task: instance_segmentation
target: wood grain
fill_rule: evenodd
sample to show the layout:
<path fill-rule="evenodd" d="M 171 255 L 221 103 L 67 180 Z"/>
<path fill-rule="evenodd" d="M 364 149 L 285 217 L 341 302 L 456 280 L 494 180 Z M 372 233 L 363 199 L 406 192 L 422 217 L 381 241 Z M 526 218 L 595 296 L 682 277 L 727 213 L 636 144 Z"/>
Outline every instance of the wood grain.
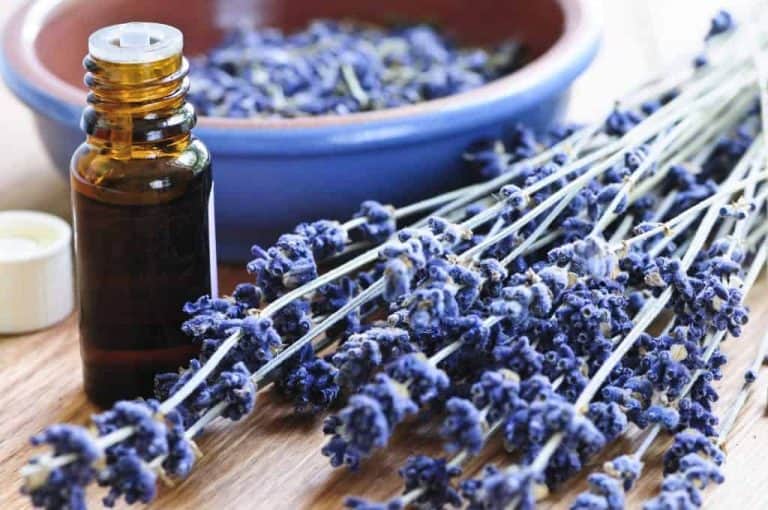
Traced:
<path fill-rule="evenodd" d="M 189 478 L 173 488 L 162 487 L 158 498 L 149 509 L 339 509 L 346 494 L 355 494 L 377 499 L 392 497 L 401 489 L 396 471 L 410 453 L 438 454 L 441 446 L 434 439 L 433 424 L 412 423 L 400 427 L 390 448 L 369 460 L 358 473 L 331 469 L 319 451 L 324 441 L 320 428 L 321 417 L 295 416 L 288 405 L 267 388 L 259 396 L 257 410 L 244 421 L 234 424 L 221 420 L 215 422 L 199 443 L 204 455 Z M 46 331 L 22 336 L 0 337 L 0 509 L 29 508 L 27 501 L 19 493 L 20 479 L 17 471 L 33 453 L 26 439 L 49 424 L 64 421 L 87 423 L 88 417 L 95 409 L 85 399 L 81 387 L 81 374 L 75 316 Z M 756 384 L 755 390 L 727 443 L 729 456 L 725 466 L 726 483 L 706 492 L 706 508 L 733 508 L 738 505 L 746 509 L 768 508 L 768 493 L 760 488 L 768 484 L 765 452 L 768 447 L 768 421 L 764 414 L 768 372 L 767 368 Z M 768 327 L 768 282 L 761 280 L 748 299 L 752 309 L 752 318 L 742 338 L 726 340 L 725 349 L 731 358 L 726 368 L 726 377 L 717 384 L 723 396 L 720 406 L 726 406 L 741 384 L 743 371 L 752 358 L 760 337 Z M 656 493 L 661 476 L 658 462 L 651 461 L 639 486 L 631 493 L 627 508 L 639 508 L 642 501 Z M 585 488 L 583 475 L 546 500 L 542 508 L 567 508 L 577 493 Z M 496 440 L 466 470 L 473 475 L 487 461 L 510 462 Z M 626 451 L 637 439 L 625 439 L 614 445 L 583 474 L 599 468 L 603 461 L 620 451 Z M 236 269 L 221 268 L 222 289 L 230 289 L 246 276 Z M 99 508 L 100 488 L 90 490 L 90 507 Z M 669 438 L 662 438 L 649 457 L 656 459 Z"/>

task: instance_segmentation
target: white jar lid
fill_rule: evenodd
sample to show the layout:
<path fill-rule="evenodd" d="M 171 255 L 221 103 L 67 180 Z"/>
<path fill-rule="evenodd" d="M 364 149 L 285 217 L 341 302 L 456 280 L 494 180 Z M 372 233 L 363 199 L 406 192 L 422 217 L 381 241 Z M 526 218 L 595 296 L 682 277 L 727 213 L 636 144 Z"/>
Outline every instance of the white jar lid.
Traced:
<path fill-rule="evenodd" d="M 138 22 L 131 22 L 108 26 L 98 30 L 89 36 L 89 54 L 96 59 L 114 63 L 138 64 L 154 62 L 180 54 L 183 48 L 183 36 L 180 30 L 168 25 L 158 23 Z"/>
<path fill-rule="evenodd" d="M 45 213 L 30 211 L 0 211 L 0 334 L 12 334 L 42 329 L 58 322 L 66 317 L 72 312 L 74 305 L 73 269 L 71 249 L 72 235 L 70 226 L 59 218 Z"/>

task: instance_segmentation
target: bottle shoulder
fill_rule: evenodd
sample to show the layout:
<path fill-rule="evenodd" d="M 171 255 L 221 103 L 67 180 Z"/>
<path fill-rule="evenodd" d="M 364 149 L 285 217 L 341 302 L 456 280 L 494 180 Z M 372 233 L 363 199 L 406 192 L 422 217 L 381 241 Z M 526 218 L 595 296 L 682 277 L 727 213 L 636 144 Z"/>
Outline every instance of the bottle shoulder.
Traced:
<path fill-rule="evenodd" d="M 209 187 L 212 179 L 211 170 L 211 156 L 206 146 L 198 139 L 192 138 L 180 149 L 165 150 L 154 148 L 132 148 L 131 153 L 127 156 L 86 141 L 76 149 L 71 160 L 70 171 L 73 190 L 103 201 L 116 202 L 162 202 L 174 199 L 185 193 L 188 188 L 202 185 Z"/>

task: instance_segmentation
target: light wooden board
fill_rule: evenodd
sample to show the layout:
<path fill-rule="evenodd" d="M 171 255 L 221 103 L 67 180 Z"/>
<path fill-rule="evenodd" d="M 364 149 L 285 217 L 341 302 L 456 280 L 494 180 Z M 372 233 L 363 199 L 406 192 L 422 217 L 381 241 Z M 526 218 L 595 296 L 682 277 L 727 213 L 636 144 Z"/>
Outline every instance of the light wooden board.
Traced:
<path fill-rule="evenodd" d="M 440 445 L 431 426 L 412 423 L 400 427 L 390 448 L 367 461 L 359 473 L 332 469 L 320 452 L 324 437 L 320 430 L 321 418 L 294 416 L 289 406 L 268 390 L 260 393 L 255 413 L 240 423 L 216 421 L 199 443 L 205 455 L 187 480 L 173 488 L 161 487 L 159 497 L 150 509 L 323 509 L 340 508 L 345 494 L 356 494 L 374 498 L 387 498 L 395 495 L 401 487 L 396 471 L 410 453 L 439 453 Z M 51 423 L 66 421 L 86 423 L 94 408 L 87 403 L 82 392 L 75 316 L 47 331 L 24 336 L 0 337 L 0 508 L 14 510 L 29 507 L 27 501 L 19 493 L 20 479 L 17 471 L 33 453 L 27 438 Z M 768 371 L 767 367 L 756 385 L 754 393 L 728 441 L 728 459 L 725 466 L 726 484 L 706 492 L 706 508 L 768 509 L 768 428 L 768 419 L 764 416 Z M 718 384 L 724 397 L 719 405 L 725 405 L 741 383 L 743 370 L 750 360 L 760 337 L 768 327 L 768 283 L 762 279 L 749 298 L 753 316 L 741 339 L 728 339 L 724 347 L 731 359 L 726 368 L 726 377 Z M 628 508 L 639 508 L 641 500 L 655 494 L 661 476 L 657 462 L 651 462 L 639 486 L 631 493 Z M 542 508 L 567 508 L 577 493 L 585 488 L 583 475 L 546 501 Z M 499 462 L 509 462 L 496 440 L 467 469 L 471 475 L 490 458 Z M 246 277 L 238 269 L 222 268 L 222 289 L 229 289 Z M 98 508 L 102 490 L 95 487 L 91 490 L 91 507 Z M 624 440 L 610 448 L 610 454 L 629 447 L 633 441 Z M 610 455 L 595 460 L 595 469 Z"/>

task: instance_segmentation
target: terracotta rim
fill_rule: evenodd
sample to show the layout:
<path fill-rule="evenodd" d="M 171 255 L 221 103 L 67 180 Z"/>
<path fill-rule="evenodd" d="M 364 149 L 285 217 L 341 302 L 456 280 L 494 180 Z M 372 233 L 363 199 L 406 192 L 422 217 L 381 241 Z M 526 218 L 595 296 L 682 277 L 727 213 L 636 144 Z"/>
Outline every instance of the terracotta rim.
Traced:
<path fill-rule="evenodd" d="M 239 119 L 199 116 L 198 127 L 228 129 L 271 128 L 285 129 L 330 127 L 418 117 L 422 115 L 480 106 L 533 89 L 537 84 L 545 82 L 564 68 L 582 52 L 599 38 L 601 19 L 597 6 L 591 0 L 557 0 L 563 12 L 565 25 L 560 36 L 548 50 L 528 64 L 509 75 L 469 91 L 442 98 L 405 106 L 371 112 L 361 112 L 340 116 L 329 115 L 286 119 L 261 119 L 257 118 Z M 34 48 L 37 35 L 49 17 L 55 15 L 56 11 L 77 0 L 32 0 L 23 6 L 9 18 L 5 28 L 5 39 L 7 55 L 12 67 L 34 88 L 34 84 L 45 83 L 46 87 L 38 92 L 52 96 L 72 107 L 81 108 L 85 103 L 83 90 L 71 85 L 49 71 L 38 58 Z"/>

